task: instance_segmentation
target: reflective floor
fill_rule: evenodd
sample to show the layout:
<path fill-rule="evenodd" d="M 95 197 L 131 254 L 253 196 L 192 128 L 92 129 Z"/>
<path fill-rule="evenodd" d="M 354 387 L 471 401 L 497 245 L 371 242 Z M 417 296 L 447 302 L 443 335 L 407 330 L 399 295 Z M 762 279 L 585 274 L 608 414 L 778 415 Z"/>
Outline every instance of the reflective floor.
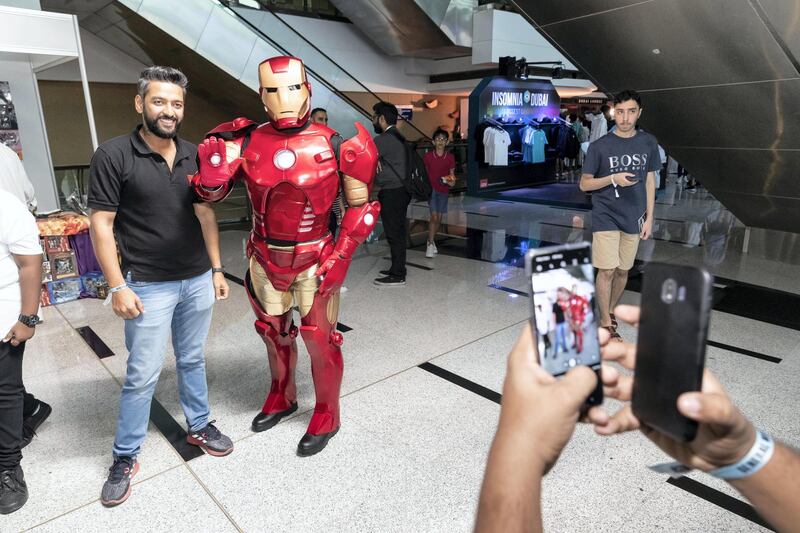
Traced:
<path fill-rule="evenodd" d="M 388 263 L 384 241 L 367 242 L 359 251 L 347 279 L 340 318 L 344 335 L 345 372 L 342 390 L 342 429 L 321 455 L 299 459 L 294 451 L 311 415 L 313 392 L 307 354 L 301 345 L 298 369 L 299 412 L 265 433 L 254 434 L 248 429 L 267 392 L 269 377 L 263 344 L 253 331 L 253 317 L 242 286 L 231 280 L 231 299 L 218 303 L 206 351 L 212 415 L 235 442 L 235 453 L 223 459 L 194 454 L 178 444 L 184 422 L 177 398 L 174 358 L 167 358 L 131 498 L 119 508 L 105 509 L 98 499 L 108 466 L 126 354 L 121 322 L 97 300 L 82 300 L 44 309 L 45 322 L 27 348 L 24 369 L 27 389 L 54 406 L 53 414 L 24 453 L 23 465 L 32 497 L 22 510 L 0 519 L 0 532 L 34 529 L 38 531 L 470 531 L 487 453 L 497 422 L 506 355 L 530 310 L 520 257 L 531 247 L 591 238 L 591 217 L 589 211 L 473 198 L 452 198 L 435 259 L 423 256 L 428 207 L 416 203 L 409 208 L 411 235 L 408 282 L 404 288 L 380 289 L 371 282 Z M 755 424 L 792 445 L 800 445 L 800 399 L 796 393 L 800 364 L 800 328 L 795 310 L 800 302 L 800 243 L 796 235 L 754 230 L 749 235 L 749 253 L 743 253 L 746 230 L 706 191 L 688 192 L 673 179 L 657 199 L 655 239 L 640 246 L 636 270 L 641 272 L 653 260 L 707 266 L 717 277 L 707 362 Z M 603 440 L 581 426 L 555 468 L 545 479 L 543 498 L 544 523 L 548 531 L 763 531 L 724 483 L 696 473 L 675 484 L 645 468 L 666 458 L 638 434 Z M 222 232 L 224 262 L 233 279 L 244 278 L 243 229 Z M 100 359 L 75 329 L 88 325 L 115 355 Z M 623 301 L 637 302 L 640 277 L 633 275 Z M 623 326 L 621 334 L 632 341 L 636 332 Z"/>

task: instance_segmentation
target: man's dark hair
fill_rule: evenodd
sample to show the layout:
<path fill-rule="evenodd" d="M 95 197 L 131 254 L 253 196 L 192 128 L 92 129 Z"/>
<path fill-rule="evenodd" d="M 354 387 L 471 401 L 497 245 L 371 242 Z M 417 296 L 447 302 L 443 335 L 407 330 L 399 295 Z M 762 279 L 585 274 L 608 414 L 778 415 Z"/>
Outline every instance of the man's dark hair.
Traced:
<path fill-rule="evenodd" d="M 620 104 L 624 102 L 633 100 L 637 105 L 640 109 L 642 107 L 640 95 L 636 91 L 632 90 L 624 90 L 614 95 L 614 104 L 616 105 Z"/>
<path fill-rule="evenodd" d="M 449 133 L 445 130 L 441 128 L 437 128 L 434 132 L 431 138 L 435 140 L 437 136 L 444 136 L 446 140 L 449 140 Z"/>
<path fill-rule="evenodd" d="M 144 98 L 149 88 L 150 82 L 154 81 L 170 83 L 178 85 L 183 89 L 185 95 L 188 84 L 188 79 L 181 71 L 172 67 L 152 66 L 142 71 L 137 84 L 137 92 L 140 97 Z"/>
<path fill-rule="evenodd" d="M 376 116 L 383 117 L 388 125 L 396 125 L 398 117 L 398 112 L 396 106 L 392 104 L 385 102 L 379 102 L 373 105 L 373 111 Z"/>
<path fill-rule="evenodd" d="M 601 113 L 606 114 L 610 111 L 610 106 L 605 104 L 603 105 L 602 105 L 600 109 Z"/>
<path fill-rule="evenodd" d="M 569 115 L 569 117 L 570 121 L 574 123 L 576 122 L 578 117 L 577 114 L 573 113 Z"/>
<path fill-rule="evenodd" d="M 320 112 L 325 112 L 327 115 L 327 112 L 325 108 L 317 107 L 315 108 L 313 108 L 309 116 L 312 117 L 317 113 Z"/>

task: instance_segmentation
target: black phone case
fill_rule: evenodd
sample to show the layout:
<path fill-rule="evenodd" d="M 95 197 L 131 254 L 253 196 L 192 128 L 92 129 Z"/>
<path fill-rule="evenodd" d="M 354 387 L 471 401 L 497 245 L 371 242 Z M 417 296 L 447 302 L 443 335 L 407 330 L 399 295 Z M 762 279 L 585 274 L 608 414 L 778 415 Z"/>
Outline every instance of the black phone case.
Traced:
<path fill-rule="evenodd" d="M 707 334 L 712 303 L 713 278 L 705 269 L 692 267 L 651 263 L 646 268 L 643 281 L 639 330 L 632 403 L 634 415 L 643 423 L 679 441 L 692 441 L 696 435 L 697 423 L 683 416 L 677 409 L 677 398 L 684 392 L 697 391 L 701 389 L 705 358 Z M 676 295 L 674 302 L 666 303 L 662 298 L 663 284 L 669 279 L 675 280 L 678 288 L 685 287 L 685 298 L 681 299 Z"/>

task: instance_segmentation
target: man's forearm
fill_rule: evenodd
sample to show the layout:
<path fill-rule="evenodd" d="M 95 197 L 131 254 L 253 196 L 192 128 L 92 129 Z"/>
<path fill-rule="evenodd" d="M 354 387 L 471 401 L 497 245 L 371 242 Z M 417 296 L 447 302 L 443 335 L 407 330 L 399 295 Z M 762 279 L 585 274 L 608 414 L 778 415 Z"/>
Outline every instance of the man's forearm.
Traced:
<path fill-rule="evenodd" d="M 213 209 L 209 208 L 207 213 L 199 218 L 203 237 L 206 248 L 212 267 L 217 268 L 222 267 L 220 250 L 219 245 L 219 229 Z"/>
<path fill-rule="evenodd" d="M 108 227 L 99 227 L 95 224 L 91 224 L 90 233 L 94 250 L 102 271 L 110 288 L 122 285 L 125 281 L 119 263 L 117 254 L 116 243 L 112 228 Z"/>
<path fill-rule="evenodd" d="M 761 516 L 779 531 L 792 531 L 797 529 L 800 522 L 800 455 L 795 451 L 780 443 L 776 443 L 774 454 L 768 463 L 760 470 L 754 474 L 744 479 L 732 481 L 731 485 L 744 495 L 753 505 Z"/>
<path fill-rule="evenodd" d="M 21 294 L 21 314 L 28 315 L 34 315 L 38 313 L 40 301 L 42 281 L 42 258 L 40 254 L 35 256 L 26 256 L 27 263 L 19 269 L 19 279 Z"/>
<path fill-rule="evenodd" d="M 655 175 L 653 172 L 649 172 L 647 176 L 646 185 L 646 199 L 647 209 L 646 214 L 647 220 L 654 221 L 655 189 Z"/>
<path fill-rule="evenodd" d="M 490 452 L 479 504 L 475 530 L 478 533 L 499 531 L 536 532 L 542 531 L 541 511 L 541 484 L 544 468 L 534 460 L 530 451 L 532 447 L 530 442 L 519 442 L 519 435 L 512 430 L 508 431 L 501 428 L 497 433 Z"/>
<path fill-rule="evenodd" d="M 613 175 L 600 178 L 596 178 L 589 174 L 582 174 L 579 186 L 582 191 L 587 192 L 598 190 L 613 184 L 612 181 Z"/>

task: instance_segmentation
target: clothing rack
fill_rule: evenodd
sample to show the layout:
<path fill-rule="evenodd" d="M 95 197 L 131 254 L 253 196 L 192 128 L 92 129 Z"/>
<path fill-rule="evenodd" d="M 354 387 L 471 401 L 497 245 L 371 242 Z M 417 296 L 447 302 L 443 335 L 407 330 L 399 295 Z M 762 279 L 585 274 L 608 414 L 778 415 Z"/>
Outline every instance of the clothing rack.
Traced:
<path fill-rule="evenodd" d="M 495 127 L 500 128 L 502 129 L 505 125 L 496 120 L 492 118 L 488 117 L 484 117 L 483 121 Z"/>

